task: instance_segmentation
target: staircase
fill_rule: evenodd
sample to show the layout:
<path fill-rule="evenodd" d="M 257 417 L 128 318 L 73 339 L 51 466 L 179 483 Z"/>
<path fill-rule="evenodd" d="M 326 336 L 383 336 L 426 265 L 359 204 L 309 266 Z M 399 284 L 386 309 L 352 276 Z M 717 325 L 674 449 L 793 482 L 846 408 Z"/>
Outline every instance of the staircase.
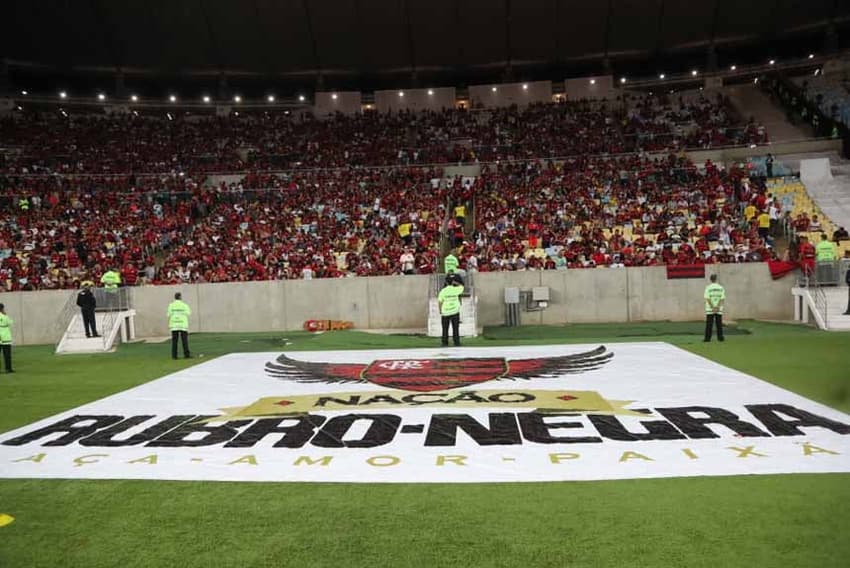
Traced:
<path fill-rule="evenodd" d="M 465 285 L 464 293 L 461 297 L 461 307 L 459 333 L 461 338 L 470 337 L 476 337 L 480 334 L 477 316 L 477 307 L 478 299 L 475 291 L 473 276 L 470 272 L 464 278 Z M 429 288 L 428 311 L 428 319 L 427 336 L 432 337 L 442 337 L 442 320 L 439 309 L 437 296 L 445 280 L 445 274 L 432 274 Z"/>
<path fill-rule="evenodd" d="M 844 314 L 848 306 L 848 286 L 826 287 L 811 286 L 813 287 L 796 287 L 791 290 L 795 301 L 795 320 L 804 323 L 809 323 L 810 313 L 819 329 L 829 331 L 850 331 L 850 315 Z"/>
<path fill-rule="evenodd" d="M 120 288 L 117 292 L 109 293 L 102 289 L 95 289 L 94 292 L 98 307 L 95 313 L 95 321 L 99 337 L 86 337 L 81 313 L 76 304 L 77 291 L 71 293 L 57 319 L 57 334 L 62 333 L 56 348 L 56 354 L 87 353 L 102 353 L 112 351 L 120 338 L 122 342 L 127 342 L 135 338 L 135 330 L 134 319 L 137 312 L 131 307 L 130 288 Z"/>

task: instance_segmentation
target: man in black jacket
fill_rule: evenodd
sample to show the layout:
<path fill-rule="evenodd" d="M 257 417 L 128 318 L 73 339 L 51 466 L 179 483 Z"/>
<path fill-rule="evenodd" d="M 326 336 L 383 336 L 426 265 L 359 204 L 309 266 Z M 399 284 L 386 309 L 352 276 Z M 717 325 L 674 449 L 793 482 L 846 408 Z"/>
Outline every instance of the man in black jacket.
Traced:
<path fill-rule="evenodd" d="M 81 309 L 86 337 L 100 337 L 97 332 L 95 314 L 96 304 L 96 300 L 91 288 L 90 282 L 83 282 L 83 288 L 78 294 L 76 303 Z"/>

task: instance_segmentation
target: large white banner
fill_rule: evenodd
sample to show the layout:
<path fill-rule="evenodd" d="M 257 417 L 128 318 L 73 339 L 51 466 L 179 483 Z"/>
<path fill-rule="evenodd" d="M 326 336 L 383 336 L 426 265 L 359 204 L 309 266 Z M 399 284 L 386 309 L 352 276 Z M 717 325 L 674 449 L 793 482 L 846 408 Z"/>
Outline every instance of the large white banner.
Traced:
<path fill-rule="evenodd" d="M 850 471 L 850 416 L 667 344 L 635 343 L 627 344 L 407 350 L 230 354 L 0 436 L 0 478 L 125 478 L 193 480 L 353 482 L 474 482 L 586 480 L 687 476 Z"/>

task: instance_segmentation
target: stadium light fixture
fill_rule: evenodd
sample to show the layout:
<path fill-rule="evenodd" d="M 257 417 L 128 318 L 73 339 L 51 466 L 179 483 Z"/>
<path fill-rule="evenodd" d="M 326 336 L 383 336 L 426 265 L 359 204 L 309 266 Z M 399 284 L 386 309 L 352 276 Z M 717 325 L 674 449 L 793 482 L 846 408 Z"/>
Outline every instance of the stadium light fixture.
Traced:
<path fill-rule="evenodd" d="M 68 115 L 64 109 L 59 110 L 64 117 L 68 117 Z"/>
<path fill-rule="evenodd" d="M 105 94 L 101 93 L 100 92 L 97 96 L 98 100 L 100 101 L 104 101 L 106 98 Z"/>
<path fill-rule="evenodd" d="M 664 73 L 660 73 L 662 74 L 659 74 L 659 79 L 665 79 L 666 75 Z"/>
<path fill-rule="evenodd" d="M 698 70 L 695 69 L 691 71 L 691 75 L 693 76 L 697 76 L 698 74 Z"/>
<path fill-rule="evenodd" d="M 522 85 L 522 89 L 524 90 L 528 90 L 528 85 L 529 84 L 525 83 Z"/>
<path fill-rule="evenodd" d="M 241 96 L 237 95 L 236 94 L 233 98 L 234 102 L 237 103 L 241 103 L 242 101 L 242 100 Z"/>
<path fill-rule="evenodd" d="M 63 99 L 67 98 L 67 94 L 65 91 L 61 91 L 60 93 L 59 91 L 59 96 L 62 100 Z"/>
<path fill-rule="evenodd" d="M 433 96 L 434 92 L 432 89 L 428 89 L 427 93 L 428 93 L 429 96 Z"/>
<path fill-rule="evenodd" d="M 590 83 L 591 85 L 595 85 L 596 81 L 595 79 L 590 79 Z"/>
<path fill-rule="evenodd" d="M 494 86 L 491 89 L 491 91 L 495 93 L 496 91 L 497 93 L 497 88 L 498 87 Z"/>
<path fill-rule="evenodd" d="M 138 96 L 134 94 L 130 96 L 131 103 L 132 102 L 137 102 L 138 100 Z"/>
<path fill-rule="evenodd" d="M 25 96 L 28 95 L 28 91 L 24 90 L 23 91 L 22 89 L 21 94 Z"/>
<path fill-rule="evenodd" d="M 209 103 L 211 102 L 211 98 L 209 95 L 205 95 L 202 97 L 202 101 L 205 103 Z"/>
<path fill-rule="evenodd" d="M 808 57 L 808 59 L 812 59 L 814 58 L 814 54 L 809 54 Z"/>
<path fill-rule="evenodd" d="M 174 95 L 170 95 L 169 97 L 169 101 L 172 103 L 174 103 L 177 101 L 177 97 Z"/>
<path fill-rule="evenodd" d="M 820 69 L 816 69 L 814 72 L 814 76 L 818 76 L 820 73 Z"/>
<path fill-rule="evenodd" d="M 772 59 L 769 61 L 769 65 L 773 65 L 775 64 L 775 60 L 773 59 Z"/>
<path fill-rule="evenodd" d="M 735 71 L 737 68 L 737 66 L 735 65 L 731 65 L 730 68 L 730 70 Z"/>
<path fill-rule="evenodd" d="M 399 97 L 402 98 L 404 97 L 404 93 L 403 91 L 399 91 L 398 94 Z"/>
<path fill-rule="evenodd" d="M 304 102 L 305 100 L 305 96 L 300 94 L 298 98 L 299 102 Z"/>
<path fill-rule="evenodd" d="M 755 83 L 753 84 L 757 84 L 758 82 L 758 77 L 756 77 L 753 82 Z"/>
<path fill-rule="evenodd" d="M 271 103 L 275 102 L 275 96 L 273 95 L 269 95 L 267 96 L 267 100 L 270 104 Z"/>
<path fill-rule="evenodd" d="M 331 97 L 333 100 L 337 100 L 338 96 L 337 93 L 333 93 L 331 96 Z"/>
<path fill-rule="evenodd" d="M 620 79 L 620 83 L 623 84 L 625 84 L 627 80 L 626 77 L 621 77 Z"/>

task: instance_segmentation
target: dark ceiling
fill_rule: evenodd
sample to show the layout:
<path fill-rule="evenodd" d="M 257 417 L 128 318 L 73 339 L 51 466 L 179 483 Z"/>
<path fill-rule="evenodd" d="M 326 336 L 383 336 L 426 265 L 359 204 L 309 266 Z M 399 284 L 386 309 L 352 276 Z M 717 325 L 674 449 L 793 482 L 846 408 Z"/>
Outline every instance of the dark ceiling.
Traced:
<path fill-rule="evenodd" d="M 64 73 L 110 71 L 120 67 L 130 74 L 217 74 L 223 72 L 231 76 L 324 77 L 361 76 L 474 73 L 489 70 L 521 69 L 544 65 L 580 65 L 591 60 L 598 67 L 606 53 L 613 65 L 622 60 L 659 59 L 687 51 L 705 53 L 705 46 L 716 40 L 719 49 L 773 42 L 805 34 L 822 36 L 831 21 L 843 37 L 850 22 L 850 2 L 843 0 L 607 0 L 585 1 L 551 0 L 4 0 L 0 52 L 12 69 L 49 69 Z"/>

